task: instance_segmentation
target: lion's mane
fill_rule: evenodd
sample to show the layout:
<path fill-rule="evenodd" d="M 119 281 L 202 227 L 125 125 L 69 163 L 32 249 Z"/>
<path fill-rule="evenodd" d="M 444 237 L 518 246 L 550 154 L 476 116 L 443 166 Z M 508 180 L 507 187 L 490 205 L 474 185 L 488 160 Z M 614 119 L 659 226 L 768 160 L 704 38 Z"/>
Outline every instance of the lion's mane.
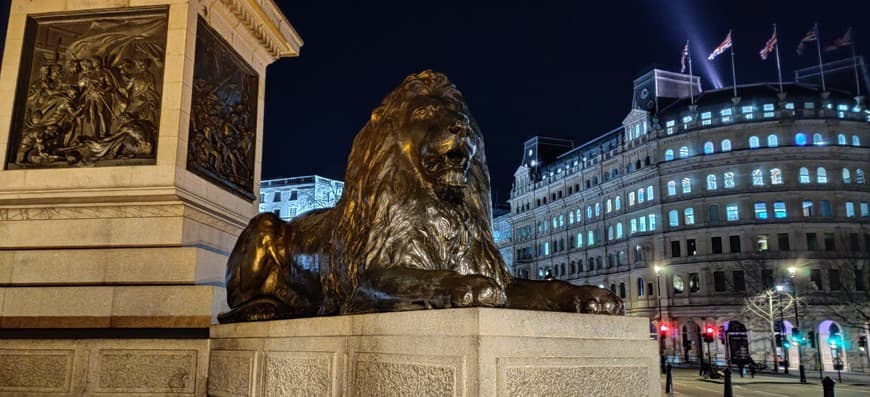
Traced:
<path fill-rule="evenodd" d="M 404 126 L 410 100 L 417 96 L 430 96 L 445 99 L 458 106 L 471 118 L 461 94 L 443 74 L 426 71 L 407 77 L 400 86 L 387 95 L 355 138 L 349 155 L 343 194 L 330 215 L 335 216 L 333 230 L 331 267 L 322 275 L 326 311 L 352 312 L 354 298 L 362 275 L 369 270 L 402 266 L 426 269 L 452 270 L 462 274 L 477 274 L 490 277 L 504 288 L 511 282 L 510 275 L 492 240 L 490 182 L 486 165 L 482 136 L 476 123 L 470 119 L 473 139 L 478 147 L 468 173 L 468 182 L 449 203 L 438 195 L 438 187 L 421 175 L 419 161 L 403 143 Z M 455 254 L 462 257 L 445 260 L 443 253 L 451 250 L 436 236 L 438 227 L 428 227 L 422 218 L 433 211 L 446 216 L 448 222 L 463 229 L 466 248 Z"/>

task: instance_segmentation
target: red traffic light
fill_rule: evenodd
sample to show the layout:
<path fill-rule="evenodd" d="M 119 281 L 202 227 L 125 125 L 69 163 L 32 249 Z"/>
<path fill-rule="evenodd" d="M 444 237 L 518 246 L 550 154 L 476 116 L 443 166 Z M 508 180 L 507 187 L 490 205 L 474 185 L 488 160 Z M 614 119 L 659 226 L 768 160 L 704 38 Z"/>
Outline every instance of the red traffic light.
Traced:
<path fill-rule="evenodd" d="M 669 328 L 667 323 L 661 323 L 659 327 L 659 331 L 662 333 L 664 333 L 668 332 Z"/>
<path fill-rule="evenodd" d="M 710 335 L 714 335 L 715 331 L 713 327 L 711 326 L 706 326 L 705 331 L 705 333 Z"/>

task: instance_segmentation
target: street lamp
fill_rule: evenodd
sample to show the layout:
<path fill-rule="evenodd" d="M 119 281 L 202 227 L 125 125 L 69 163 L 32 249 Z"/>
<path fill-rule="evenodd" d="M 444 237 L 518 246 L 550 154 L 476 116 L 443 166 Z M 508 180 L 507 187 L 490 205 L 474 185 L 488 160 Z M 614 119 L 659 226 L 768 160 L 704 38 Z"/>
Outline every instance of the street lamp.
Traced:
<path fill-rule="evenodd" d="M 792 292 L 794 303 L 795 327 L 801 335 L 805 335 L 800 332 L 800 328 L 798 306 L 798 298 L 796 288 L 796 283 L 795 279 L 796 273 L 796 267 L 791 265 L 788 269 L 792 286 Z M 804 364 L 803 363 L 801 353 L 801 343 L 797 343 L 797 349 L 799 364 L 800 383 L 807 383 Z"/>
<path fill-rule="evenodd" d="M 780 327 L 780 344 L 783 350 L 783 360 L 785 364 L 783 369 L 783 373 L 787 375 L 789 374 L 789 367 L 788 363 L 789 359 L 788 350 L 785 346 L 786 338 L 783 308 L 782 297 L 784 289 L 784 285 L 776 285 L 776 290 L 779 296 Z"/>
<path fill-rule="evenodd" d="M 662 312 L 661 295 L 662 292 L 661 287 L 660 278 L 662 267 L 658 265 L 654 265 L 654 271 L 656 276 L 657 298 L 657 303 L 659 315 L 658 318 L 658 330 L 660 350 L 660 365 L 663 373 L 664 372 L 666 360 L 664 353 L 664 340 L 668 332 L 668 328 L 664 321 Z"/>

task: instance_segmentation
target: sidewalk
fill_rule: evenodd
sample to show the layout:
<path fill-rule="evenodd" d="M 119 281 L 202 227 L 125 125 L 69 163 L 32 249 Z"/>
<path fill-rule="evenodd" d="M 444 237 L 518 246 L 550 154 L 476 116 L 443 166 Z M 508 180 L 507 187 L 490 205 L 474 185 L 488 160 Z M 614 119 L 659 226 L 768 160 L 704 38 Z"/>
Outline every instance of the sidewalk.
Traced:
<path fill-rule="evenodd" d="M 798 371 L 790 371 L 789 375 L 764 372 L 765 373 L 757 373 L 754 379 L 747 373 L 742 379 L 736 370 L 732 370 L 732 385 L 739 385 L 764 384 L 789 383 L 799 383 L 799 376 Z M 841 373 L 843 384 L 857 386 L 870 386 L 870 374 L 854 373 L 844 373 Z M 821 384 L 818 371 L 806 371 L 807 384 Z M 837 372 L 826 372 L 822 375 L 831 377 L 834 381 L 838 381 Z M 724 379 L 705 379 L 703 381 L 720 384 L 724 383 Z"/>

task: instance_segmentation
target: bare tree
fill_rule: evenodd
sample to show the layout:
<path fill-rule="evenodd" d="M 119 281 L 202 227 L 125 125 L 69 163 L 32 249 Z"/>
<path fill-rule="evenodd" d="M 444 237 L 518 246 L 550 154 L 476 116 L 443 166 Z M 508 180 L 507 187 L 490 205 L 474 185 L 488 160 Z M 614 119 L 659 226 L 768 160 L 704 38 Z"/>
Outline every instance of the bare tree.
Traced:
<path fill-rule="evenodd" d="M 774 360 L 774 365 L 777 365 L 777 352 L 775 340 L 776 330 L 776 325 L 779 320 L 793 317 L 788 314 L 792 312 L 792 308 L 797 302 L 793 296 L 783 291 L 778 291 L 775 289 L 765 289 L 761 293 L 744 298 L 744 305 L 742 311 L 750 323 L 751 329 L 760 330 L 766 328 L 769 333 L 770 345 Z M 784 338 L 785 330 L 784 324 L 780 323 L 780 330 Z"/>

